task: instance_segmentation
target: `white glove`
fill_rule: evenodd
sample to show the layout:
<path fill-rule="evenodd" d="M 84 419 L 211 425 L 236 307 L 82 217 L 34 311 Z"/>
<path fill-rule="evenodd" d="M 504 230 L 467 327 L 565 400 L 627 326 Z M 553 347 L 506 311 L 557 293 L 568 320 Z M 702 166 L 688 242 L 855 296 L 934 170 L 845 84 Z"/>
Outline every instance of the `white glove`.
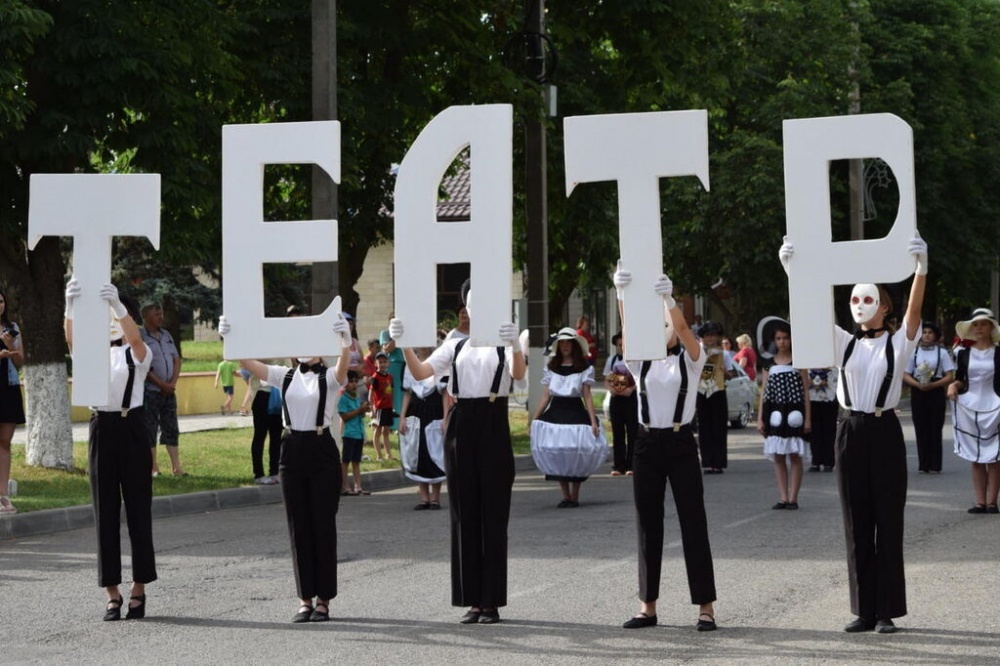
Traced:
<path fill-rule="evenodd" d="M 392 318 L 389 323 L 388 329 L 390 336 L 393 340 L 397 340 L 403 337 L 405 332 L 403 323 L 400 319 Z"/>
<path fill-rule="evenodd" d="M 498 334 L 501 341 L 508 346 L 516 346 L 515 351 L 520 350 L 519 339 L 520 332 L 515 324 L 507 322 L 501 325 Z"/>
<path fill-rule="evenodd" d="M 928 250 L 927 243 L 921 237 L 919 231 L 915 231 L 914 238 L 910 240 L 908 247 L 908 253 L 914 256 L 916 263 L 915 275 L 926 275 L 928 271 Z"/>
<path fill-rule="evenodd" d="M 349 322 L 339 312 L 334 322 L 333 329 L 334 333 L 340 337 L 342 348 L 348 348 L 352 346 L 352 341 Z"/>
<path fill-rule="evenodd" d="M 617 294 L 618 301 L 623 299 L 624 288 L 628 286 L 632 281 L 632 276 L 631 272 L 622 268 L 622 261 L 619 259 L 616 266 L 616 270 L 612 278 Z"/>
<path fill-rule="evenodd" d="M 220 316 L 217 329 L 219 334 L 224 337 L 230 333 L 231 329 L 231 325 L 228 321 L 225 315 Z"/>
<path fill-rule="evenodd" d="M 118 290 L 113 284 L 103 284 L 99 291 L 100 297 L 108 302 L 111 309 L 116 319 L 120 320 L 128 317 L 128 310 L 121 301 Z"/>
<path fill-rule="evenodd" d="M 83 292 L 78 282 L 75 277 L 72 277 L 67 284 L 65 292 L 65 303 L 64 318 L 68 320 L 73 320 L 74 301 Z"/>
<path fill-rule="evenodd" d="M 654 284 L 654 291 L 663 298 L 665 306 L 669 309 L 676 307 L 676 302 L 672 295 L 673 285 L 669 277 L 664 274 L 659 277 Z"/>
<path fill-rule="evenodd" d="M 783 243 L 779 250 L 779 258 L 782 264 L 784 271 L 789 275 L 789 262 L 794 254 L 794 245 L 789 241 L 788 236 L 783 236 Z"/>

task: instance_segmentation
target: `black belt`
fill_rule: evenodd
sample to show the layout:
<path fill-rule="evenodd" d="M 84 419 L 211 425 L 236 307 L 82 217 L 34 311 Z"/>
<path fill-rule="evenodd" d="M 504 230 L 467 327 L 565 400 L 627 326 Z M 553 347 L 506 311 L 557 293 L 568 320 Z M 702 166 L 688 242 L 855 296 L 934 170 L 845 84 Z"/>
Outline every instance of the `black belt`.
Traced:
<path fill-rule="evenodd" d="M 296 435 L 313 435 L 320 436 L 325 434 L 329 434 L 331 428 L 327 427 L 317 428 L 309 430 L 290 430 L 290 433 Z"/>
<path fill-rule="evenodd" d="M 893 407 L 888 409 L 877 409 L 874 413 L 852 410 L 850 412 L 850 416 L 874 417 L 878 418 L 885 414 L 895 414 L 895 410 Z"/>
<path fill-rule="evenodd" d="M 650 427 L 644 424 L 639 424 L 640 429 L 644 432 L 654 433 L 661 432 L 686 432 L 691 430 L 692 428 L 690 424 L 676 424 L 671 427 L 665 428 Z"/>

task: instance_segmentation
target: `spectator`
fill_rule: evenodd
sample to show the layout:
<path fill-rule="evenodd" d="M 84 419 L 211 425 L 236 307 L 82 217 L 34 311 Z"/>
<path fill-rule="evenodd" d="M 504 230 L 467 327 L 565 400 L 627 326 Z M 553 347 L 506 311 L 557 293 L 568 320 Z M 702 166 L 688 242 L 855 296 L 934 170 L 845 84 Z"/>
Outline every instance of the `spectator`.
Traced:
<path fill-rule="evenodd" d="M 186 476 L 179 459 L 179 430 L 177 416 L 176 387 L 180 372 L 181 360 L 177 347 L 170 333 L 162 327 L 164 311 L 159 303 L 145 305 L 141 312 L 144 325 L 140 330 L 143 340 L 152 351 L 152 362 L 145 384 L 144 413 L 153 451 L 152 464 L 152 476 L 159 476 L 160 472 L 155 449 L 158 432 L 160 441 L 166 448 L 174 476 Z"/>
<path fill-rule="evenodd" d="M 839 409 L 837 401 L 837 390 L 839 371 L 837 367 L 809 369 L 809 386 L 808 384 L 812 428 L 808 436 L 811 454 L 811 465 L 808 472 L 833 472 L 835 465 L 834 447 Z"/>
<path fill-rule="evenodd" d="M 110 351 L 93 350 L 93 353 L 109 353 L 110 372 L 109 403 L 98 408 L 90 423 L 89 458 L 88 468 L 98 540 L 97 564 L 99 586 L 104 587 L 107 599 L 103 621 L 120 620 L 123 600 L 119 587 L 122 581 L 121 544 L 121 506 L 123 501 L 131 546 L 133 583 L 125 619 L 140 619 L 145 616 L 146 604 L 145 585 L 157 579 L 152 533 L 152 481 L 149 474 L 151 450 L 149 432 L 143 419 L 144 393 L 139 387 L 150 368 L 153 355 L 113 285 L 108 284 L 101 286 L 100 293 L 111 309 Z M 73 351 L 73 313 L 75 300 L 83 292 L 74 278 L 66 287 L 65 334 L 68 345 Z"/>
<path fill-rule="evenodd" d="M 251 444 L 251 457 L 253 476 L 257 485 L 273 485 L 279 482 L 279 467 L 282 429 L 281 406 L 281 393 L 279 387 L 269 385 L 245 369 L 248 374 L 248 394 L 253 394 L 252 403 L 253 433 Z M 265 471 L 263 455 L 265 439 L 268 439 L 268 465 Z"/>
<path fill-rule="evenodd" d="M 234 393 L 235 375 L 238 365 L 234 361 L 224 360 L 218 364 L 214 385 L 217 389 L 221 383 L 225 398 L 224 404 L 220 407 L 222 415 L 231 414 Z"/>
<path fill-rule="evenodd" d="M 720 341 L 723 331 L 721 324 L 714 322 L 705 322 L 701 328 L 701 338 L 706 355 L 706 359 L 698 385 L 697 411 L 698 419 L 698 440 L 701 453 L 701 463 L 705 474 L 722 474 L 727 465 L 728 406 L 725 388 L 725 381 L 733 371 L 732 361 L 721 348 Z"/>
<path fill-rule="evenodd" d="M 343 423 L 342 434 L 342 451 L 343 481 L 341 495 L 355 496 L 360 495 L 370 495 L 369 491 L 363 489 L 360 469 L 360 465 L 365 438 L 364 416 L 369 408 L 369 402 L 363 398 L 358 385 L 361 376 L 356 370 L 347 370 L 347 382 L 338 402 L 338 412 Z M 349 467 L 353 467 L 353 488 L 349 489 L 346 483 Z"/>
<path fill-rule="evenodd" d="M 10 480 L 11 456 L 11 443 L 16 426 L 25 423 L 23 400 L 19 383 L 18 367 L 24 363 L 23 343 L 18 326 L 10 318 L 5 294 L 0 291 L 0 514 L 14 514 L 16 510 L 8 496 Z"/>
<path fill-rule="evenodd" d="M 373 436 L 373 443 L 377 460 L 392 460 L 392 456 L 389 435 L 393 422 L 394 379 L 388 372 L 388 355 L 381 351 L 376 354 L 377 371 L 371 378 L 368 400 L 374 411 L 374 418 L 375 428 Z"/>
<path fill-rule="evenodd" d="M 364 371 L 364 358 L 362 348 L 358 339 L 354 316 L 346 312 L 342 312 L 342 316 L 346 319 L 349 325 L 352 345 L 349 350 L 350 358 L 349 370 L 353 370 L 360 376 Z"/>
<path fill-rule="evenodd" d="M 420 381 L 415 380 L 408 367 L 404 373 L 403 388 L 405 392 L 400 422 L 400 454 L 406 477 L 417 482 L 420 501 L 413 509 L 418 510 L 440 510 L 441 485 L 445 478 L 444 448 L 443 444 L 444 402 L 442 394 L 446 387 L 446 381 L 440 382 L 433 376 Z M 425 361 L 431 350 L 427 348 L 414 350 L 419 361 Z"/>
<path fill-rule="evenodd" d="M 462 306 L 457 309 L 458 321 L 458 325 L 449 331 L 445 337 L 445 341 L 457 338 L 468 338 L 470 333 L 469 327 L 470 323 L 468 312 L 465 306 Z"/>
<path fill-rule="evenodd" d="M 742 368 L 750 379 L 756 381 L 757 373 L 756 369 L 757 361 L 757 355 L 753 348 L 753 343 L 751 338 L 748 334 L 744 333 L 736 337 L 738 349 L 732 360 Z"/>
<path fill-rule="evenodd" d="M 942 466 L 942 432 L 945 422 L 946 388 L 954 380 L 954 365 L 950 354 L 941 346 L 941 330 L 934 322 L 924 321 L 920 343 L 907 364 L 903 380 L 911 389 L 911 411 L 916 435 L 919 473 L 940 473 Z"/>
<path fill-rule="evenodd" d="M 598 346 L 596 341 L 590 331 L 591 327 L 591 322 L 589 316 L 585 315 L 581 315 L 576 322 L 576 334 L 581 336 L 586 340 L 588 348 L 586 359 L 590 366 L 595 367 L 597 362 Z"/>
<path fill-rule="evenodd" d="M 947 395 L 956 404 L 953 413 L 955 445 L 955 454 L 970 462 L 976 504 L 967 511 L 973 514 L 999 514 L 998 497 L 1000 491 L 1000 401 L 1000 326 L 990 309 L 981 308 L 974 311 L 971 319 L 956 324 L 956 331 L 961 338 L 974 341 L 970 348 L 958 350 L 956 380 L 948 387 Z"/>
<path fill-rule="evenodd" d="M 638 406 L 635 381 L 623 358 L 623 334 L 619 332 L 613 336 L 612 340 L 617 352 L 608 358 L 604 371 L 604 382 L 610 396 L 609 411 L 608 416 L 611 422 L 613 439 L 613 461 L 612 476 L 631 475 L 635 443 L 638 432 Z"/>
<path fill-rule="evenodd" d="M 403 372 L 405 361 L 402 350 L 397 349 L 395 342 L 389 335 L 389 331 L 386 329 L 380 332 L 380 342 L 383 352 L 387 355 L 389 363 L 388 371 L 393 380 L 394 391 L 392 395 L 392 405 L 393 419 L 391 427 L 393 431 L 398 430 L 398 419 L 402 409 L 403 391 L 394 390 L 402 386 Z"/>
<path fill-rule="evenodd" d="M 367 386 L 370 377 L 377 372 L 377 365 L 375 361 L 375 355 L 381 351 L 381 345 L 378 339 L 370 339 L 367 344 L 369 353 L 364 357 L 362 379 Z"/>

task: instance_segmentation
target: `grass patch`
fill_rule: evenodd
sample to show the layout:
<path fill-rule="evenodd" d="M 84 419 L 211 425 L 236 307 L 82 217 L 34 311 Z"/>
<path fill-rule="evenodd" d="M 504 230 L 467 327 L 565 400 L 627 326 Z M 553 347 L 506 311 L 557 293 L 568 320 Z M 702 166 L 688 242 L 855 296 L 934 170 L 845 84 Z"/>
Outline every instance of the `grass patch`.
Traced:
<path fill-rule="evenodd" d="M 168 472 L 153 481 L 154 496 L 165 496 L 253 485 L 250 455 L 251 428 L 242 428 L 188 433 L 182 433 L 180 445 L 181 464 L 191 475 L 186 477 L 174 477 L 169 474 L 169 461 L 162 445 L 156 448 L 161 469 Z M 76 442 L 73 449 L 74 471 L 68 471 L 26 466 L 24 445 L 13 445 L 11 475 L 18 483 L 18 494 L 13 500 L 19 512 L 26 512 L 81 505 L 90 503 L 89 478 L 87 474 L 87 443 Z M 510 417 L 515 454 L 530 453 L 527 429 L 527 413 L 523 410 L 514 410 Z M 399 461 L 361 462 L 362 471 L 370 471 L 399 468 Z M 364 455 L 375 458 L 373 447 L 365 446 Z M 398 441 L 392 437 L 393 454 L 398 458 Z"/>
<path fill-rule="evenodd" d="M 223 341 L 196 341 L 188 340 L 181 342 L 182 358 L 182 364 L 181 368 L 183 372 L 193 372 L 216 371 L 219 363 L 223 360 Z"/>

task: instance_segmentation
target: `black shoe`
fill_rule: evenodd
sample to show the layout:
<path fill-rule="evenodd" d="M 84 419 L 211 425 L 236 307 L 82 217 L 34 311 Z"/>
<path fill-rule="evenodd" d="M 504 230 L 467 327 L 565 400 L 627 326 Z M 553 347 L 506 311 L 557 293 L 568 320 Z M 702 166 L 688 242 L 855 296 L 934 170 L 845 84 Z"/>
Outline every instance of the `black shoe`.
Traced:
<path fill-rule="evenodd" d="M 987 513 L 987 507 L 982 504 L 976 504 L 976 505 L 968 509 L 967 513 L 972 514 L 983 514 Z"/>
<path fill-rule="evenodd" d="M 129 604 L 126 615 L 126 620 L 137 619 L 143 619 L 145 616 L 145 610 L 146 598 L 144 594 L 142 595 L 131 595 Z M 135 606 L 132 605 L 132 601 L 137 601 L 140 603 Z"/>
<path fill-rule="evenodd" d="M 123 599 L 120 595 L 117 599 L 112 599 L 108 600 L 106 610 L 102 621 L 116 621 L 120 620 L 121 614 L 121 607 L 123 603 Z"/>
<path fill-rule="evenodd" d="M 500 622 L 500 617 L 498 609 L 483 609 L 478 619 L 478 623 L 483 624 L 492 624 Z"/>
<path fill-rule="evenodd" d="M 435 502 L 431 501 L 429 507 L 430 510 L 440 510 L 441 506 L 439 502 Z"/>
<path fill-rule="evenodd" d="M 574 500 L 568 500 L 567 508 L 577 508 L 581 505 L 578 501 Z"/>
<path fill-rule="evenodd" d="M 779 501 L 771 507 L 774 510 L 783 510 L 788 508 L 789 503 L 785 501 Z"/>
<path fill-rule="evenodd" d="M 317 601 L 315 608 L 309 616 L 309 622 L 325 622 L 330 620 L 329 613 L 328 602 Z M 320 608 L 324 608 L 321 612 Z"/>
<path fill-rule="evenodd" d="M 889 634 L 897 632 L 898 628 L 894 624 L 891 619 L 879 619 L 876 623 L 875 631 L 880 634 Z"/>
<path fill-rule="evenodd" d="M 460 623 L 465 624 L 473 624 L 478 622 L 482 613 L 479 611 L 470 610 L 464 614 L 460 620 Z"/>
<path fill-rule="evenodd" d="M 717 625 L 712 615 L 708 613 L 700 613 L 696 625 L 696 629 L 700 632 L 713 631 L 717 629 Z"/>
<path fill-rule="evenodd" d="M 627 629 L 633 629 L 649 627 L 657 625 L 657 617 L 655 614 L 651 615 L 647 615 L 644 613 L 640 613 L 626 621 L 622 626 Z"/>
<path fill-rule="evenodd" d="M 303 603 L 300 607 L 298 612 L 293 616 L 292 623 L 302 623 L 309 622 L 314 609 L 312 605 Z"/>
<path fill-rule="evenodd" d="M 813 465 L 809 467 L 808 472 L 820 472 L 821 470 L 820 466 L 818 465 Z"/>
<path fill-rule="evenodd" d="M 565 499 L 564 499 L 557 504 L 557 508 L 567 508 L 571 506 L 571 500 Z"/>
<path fill-rule="evenodd" d="M 799 506 L 797 502 L 791 501 L 789 502 L 788 502 L 785 508 L 788 510 L 798 510 Z"/>
<path fill-rule="evenodd" d="M 850 633 L 856 633 L 874 630 L 876 626 L 876 621 L 872 618 L 866 618 L 858 617 L 844 627 L 844 631 Z"/>
<path fill-rule="evenodd" d="M 1000 513 L 1000 508 L 995 504 L 991 504 L 986 506 L 986 514 L 996 514 Z"/>
<path fill-rule="evenodd" d="M 414 510 L 426 510 L 430 509 L 430 503 L 428 502 L 421 502 L 414 507 Z"/>
<path fill-rule="evenodd" d="M 824 466 L 823 471 L 826 472 L 833 472 L 834 470 L 834 466 L 830 465 L 826 466 Z"/>

